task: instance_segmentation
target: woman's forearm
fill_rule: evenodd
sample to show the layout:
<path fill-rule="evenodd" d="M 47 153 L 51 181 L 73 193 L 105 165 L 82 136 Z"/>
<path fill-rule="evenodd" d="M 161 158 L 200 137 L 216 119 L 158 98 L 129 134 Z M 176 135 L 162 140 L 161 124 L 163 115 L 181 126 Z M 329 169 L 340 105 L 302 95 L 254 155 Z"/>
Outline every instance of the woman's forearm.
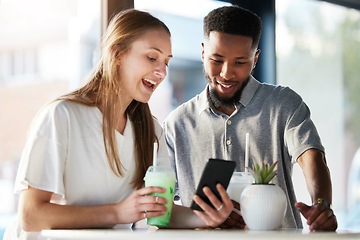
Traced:
<path fill-rule="evenodd" d="M 34 204 L 24 203 L 21 209 L 20 214 L 21 225 L 25 231 L 40 231 L 44 229 L 88 228 L 111 227 L 115 225 L 117 218 L 115 209 L 112 205 L 92 206 L 66 206 L 45 202 Z"/>

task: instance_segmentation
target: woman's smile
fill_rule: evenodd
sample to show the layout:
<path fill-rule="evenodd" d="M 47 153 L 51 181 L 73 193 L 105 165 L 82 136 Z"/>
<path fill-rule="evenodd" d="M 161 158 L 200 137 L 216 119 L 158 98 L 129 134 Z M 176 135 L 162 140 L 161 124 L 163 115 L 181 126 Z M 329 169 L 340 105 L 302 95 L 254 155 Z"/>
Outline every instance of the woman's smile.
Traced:
<path fill-rule="evenodd" d="M 155 89 L 157 84 L 159 84 L 155 81 L 150 79 L 145 78 L 144 77 L 142 82 L 144 86 L 148 89 L 152 90 L 153 92 Z"/>

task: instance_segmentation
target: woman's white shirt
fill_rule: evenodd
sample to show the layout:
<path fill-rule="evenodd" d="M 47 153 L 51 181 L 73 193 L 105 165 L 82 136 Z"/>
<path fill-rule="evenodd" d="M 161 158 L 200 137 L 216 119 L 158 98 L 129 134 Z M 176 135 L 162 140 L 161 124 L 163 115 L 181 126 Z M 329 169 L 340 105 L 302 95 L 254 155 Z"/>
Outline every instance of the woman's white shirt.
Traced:
<path fill-rule="evenodd" d="M 96 107 L 92 107 L 68 101 L 55 101 L 45 106 L 37 115 L 33 121 L 25 147 L 20 162 L 15 184 L 15 192 L 19 192 L 28 188 L 29 186 L 54 193 L 51 201 L 58 204 L 75 205 L 94 205 L 115 203 L 123 200 L 135 190 L 131 184 L 135 174 L 135 160 L 133 123 L 128 119 L 123 135 L 116 131 L 116 137 L 120 159 L 123 166 L 123 177 L 117 177 L 112 171 L 109 165 L 105 151 L 102 127 L 102 112 Z M 169 165 L 168 154 L 162 129 L 158 122 L 154 119 L 156 132 L 160 142 L 158 157 L 159 164 Z"/>

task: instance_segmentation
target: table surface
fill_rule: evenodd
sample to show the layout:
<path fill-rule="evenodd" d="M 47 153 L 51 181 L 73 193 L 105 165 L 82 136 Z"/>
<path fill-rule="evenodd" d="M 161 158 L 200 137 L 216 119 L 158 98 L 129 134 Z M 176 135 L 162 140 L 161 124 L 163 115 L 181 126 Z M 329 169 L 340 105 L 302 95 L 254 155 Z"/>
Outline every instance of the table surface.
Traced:
<path fill-rule="evenodd" d="M 114 239 L 119 240 L 125 239 L 128 240 L 175 240 L 193 239 L 202 240 L 215 240 L 239 239 L 243 240 L 252 239 L 300 239 L 360 239 L 360 232 L 343 231 L 331 232 L 311 232 L 303 230 L 289 230 L 265 231 L 233 230 L 167 230 L 163 229 L 159 230 L 153 229 L 143 230 L 97 229 L 84 229 L 80 230 L 43 230 L 41 233 L 41 240 L 55 240 L 76 239 L 99 240 L 105 239 L 110 240 Z"/>

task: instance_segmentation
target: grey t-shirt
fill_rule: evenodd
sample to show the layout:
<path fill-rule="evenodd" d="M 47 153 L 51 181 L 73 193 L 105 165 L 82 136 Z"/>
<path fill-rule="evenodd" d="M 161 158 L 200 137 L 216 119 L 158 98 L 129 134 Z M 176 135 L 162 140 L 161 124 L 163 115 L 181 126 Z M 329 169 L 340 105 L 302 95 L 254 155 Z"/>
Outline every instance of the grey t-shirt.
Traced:
<path fill-rule="evenodd" d="M 277 174 L 273 182 L 279 185 L 286 193 L 288 206 L 282 228 L 302 228 L 300 214 L 294 206 L 296 199 L 291 177 L 292 173 L 292 166 L 303 152 L 311 148 L 315 148 L 325 152 L 315 126 L 310 118 L 310 110 L 299 95 L 288 87 L 276 86 L 259 82 L 251 76 L 243 91 L 241 98 L 234 113 L 229 116 L 218 111 L 209 103 L 207 95 L 207 88 L 202 92 L 170 113 L 164 123 L 165 134 L 171 160 L 177 175 L 177 192 L 184 206 L 190 206 L 198 183 L 206 163 L 211 158 L 217 158 L 234 161 L 237 163 L 236 171 L 244 171 L 245 141 L 246 133 L 249 133 L 249 159 L 251 165 L 254 160 L 264 160 L 270 163 L 278 161 Z"/>

